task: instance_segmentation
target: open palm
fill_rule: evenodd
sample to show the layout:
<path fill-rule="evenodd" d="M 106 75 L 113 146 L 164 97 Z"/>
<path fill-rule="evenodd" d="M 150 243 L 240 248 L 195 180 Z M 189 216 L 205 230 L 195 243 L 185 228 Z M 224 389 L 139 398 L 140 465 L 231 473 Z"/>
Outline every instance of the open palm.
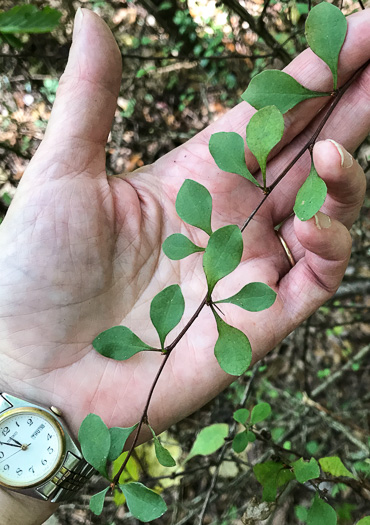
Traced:
<path fill-rule="evenodd" d="M 19 189 L 0 230 L 0 389 L 43 404 L 61 407 L 75 433 L 88 412 L 98 413 L 109 426 L 128 426 L 139 420 L 151 383 L 164 356 L 146 351 L 122 363 L 101 357 L 90 344 L 100 332 L 118 323 L 128 326 L 147 343 L 158 347 L 157 336 L 149 320 L 150 300 L 167 285 L 180 283 L 186 302 L 184 321 L 168 337 L 169 344 L 199 305 L 207 290 L 199 253 L 180 261 L 169 261 L 160 249 L 167 235 L 183 231 L 196 243 L 205 246 L 206 234 L 185 224 L 176 216 L 175 197 L 184 180 L 191 177 L 207 187 L 213 198 L 212 228 L 242 223 L 263 197 L 259 189 L 241 177 L 219 171 L 208 151 L 209 136 L 216 131 L 235 131 L 244 135 L 245 127 L 254 110 L 244 103 L 181 147 L 166 155 L 153 165 L 123 177 L 106 177 L 104 147 L 113 116 L 121 78 L 120 54 L 107 27 L 96 15 L 84 9 L 82 29 L 76 32 L 66 72 L 62 78 L 46 136 L 23 177 Z M 265 354 L 336 291 L 350 255 L 350 239 L 348 230 L 359 211 L 364 191 L 364 177 L 357 163 L 347 158 L 343 168 L 336 145 L 325 140 L 315 147 L 315 164 L 330 190 L 323 211 L 332 218 L 331 225 L 324 214 L 305 223 L 290 218 L 296 192 L 309 171 L 308 153 L 274 191 L 244 233 L 244 252 L 241 266 L 216 286 L 215 295 L 220 298 L 232 295 L 248 282 L 263 281 L 279 292 L 274 306 L 264 312 L 249 314 L 230 304 L 222 308 L 227 321 L 243 330 L 251 341 L 255 361 Z M 212 351 L 218 335 L 212 314 L 206 307 L 171 355 L 155 391 L 149 414 L 152 425 L 161 430 L 195 410 L 225 387 L 233 378 L 221 371 Z M 323 138 L 333 138 L 353 151 L 370 130 L 369 67 L 350 89 L 323 132 Z M 269 165 L 268 176 L 271 183 L 311 134 L 322 99 L 306 102 L 288 113 L 283 144 Z M 348 36 L 341 56 L 340 77 L 342 83 L 370 57 L 370 13 L 366 11 L 350 17 Z M 304 84 L 318 90 L 330 90 L 330 71 L 309 51 L 304 52 L 286 69 Z M 273 228 L 287 218 L 281 231 L 298 263 L 292 269 Z M 249 169 L 258 174 L 254 158 L 247 152 Z"/>

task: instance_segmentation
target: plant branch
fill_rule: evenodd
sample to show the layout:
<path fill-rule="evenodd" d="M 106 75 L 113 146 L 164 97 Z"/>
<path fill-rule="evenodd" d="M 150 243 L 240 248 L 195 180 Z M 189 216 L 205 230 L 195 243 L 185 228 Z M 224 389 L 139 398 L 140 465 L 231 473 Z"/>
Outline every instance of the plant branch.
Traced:
<path fill-rule="evenodd" d="M 202 508 L 198 517 L 198 525 L 202 525 L 205 513 L 211 497 L 213 491 L 218 477 L 220 467 L 225 455 L 226 451 L 230 443 L 229 439 L 222 447 L 217 459 L 216 463 L 216 467 L 212 477 L 211 483 L 204 500 Z M 255 365 L 253 369 L 252 375 L 244 391 L 242 398 L 240 402 L 240 406 L 243 407 L 250 394 L 251 387 L 255 377 L 258 370 L 259 365 Z M 232 437 L 235 433 L 237 423 L 238 422 L 234 421 L 230 429 L 229 433 Z"/>
<path fill-rule="evenodd" d="M 180 333 L 171 344 L 164 349 L 164 359 L 160 366 L 150 389 L 143 412 L 138 425 L 133 442 L 123 463 L 112 481 L 111 486 L 112 491 L 113 491 L 134 450 L 137 443 L 142 426 L 147 423 L 148 417 L 148 410 L 154 391 L 162 372 L 170 356 L 172 351 L 178 343 L 190 328 L 206 304 L 207 296 L 206 296 L 201 303 L 196 311 Z"/>
<path fill-rule="evenodd" d="M 272 191 L 286 175 L 307 149 L 314 147 L 313 146 L 319 135 L 335 108 L 346 91 L 370 63 L 370 59 L 360 68 L 355 73 L 334 95 L 334 98 L 323 118 L 320 122 L 316 130 L 308 141 L 295 157 L 277 178 L 272 185 L 268 188 L 266 193 L 257 206 L 246 220 L 240 229 L 243 232 L 264 203 Z M 129 460 L 138 441 L 139 435 L 143 425 L 147 423 L 148 419 L 148 410 L 155 388 L 172 351 L 190 328 L 204 307 L 208 303 L 207 294 L 193 315 L 180 333 L 171 344 L 164 348 L 164 358 L 155 377 L 150 389 L 143 412 L 138 425 L 132 444 L 124 461 L 111 483 L 112 492 L 119 480 L 119 479 Z M 224 456 L 227 446 L 226 442 L 219 455 L 215 472 L 200 514 L 198 524 L 202 523 L 204 514 L 216 482 L 220 465 Z M 361 448 L 366 448 L 364 444 L 356 440 L 356 444 Z M 256 434 L 259 439 L 266 440 L 266 439 Z M 231 427 L 235 430 L 236 423 Z M 287 452 L 283 447 L 279 447 L 286 452 Z M 338 428 L 338 423 L 336 422 L 336 428 Z M 248 396 L 248 386 L 246 390 Z M 254 376 L 253 374 L 251 382 Z"/>

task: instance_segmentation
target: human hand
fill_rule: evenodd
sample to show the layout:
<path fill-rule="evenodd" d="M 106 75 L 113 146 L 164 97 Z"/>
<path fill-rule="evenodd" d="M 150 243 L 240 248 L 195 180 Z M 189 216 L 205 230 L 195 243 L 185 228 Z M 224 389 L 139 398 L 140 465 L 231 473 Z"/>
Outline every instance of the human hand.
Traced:
<path fill-rule="evenodd" d="M 150 166 L 123 177 L 106 177 L 104 148 L 114 114 L 121 77 L 120 53 L 106 25 L 95 14 L 83 9 L 82 27 L 76 30 L 68 64 L 59 87 L 46 136 L 22 178 L 19 189 L 0 230 L 0 389 L 42 404 L 60 406 L 75 435 L 83 418 L 91 411 L 100 415 L 108 426 L 130 426 L 139 420 L 151 385 L 164 356 L 146 351 L 122 363 L 103 358 L 90 344 L 100 332 L 116 324 L 126 324 L 148 344 L 159 345 L 149 319 L 149 304 L 154 295 L 170 284 L 180 283 L 186 301 L 185 324 L 205 296 L 206 284 L 199 254 L 180 261 L 169 261 L 160 249 L 163 241 L 169 234 L 183 231 L 200 246 L 206 239 L 202 232 L 182 224 L 175 211 L 176 194 L 187 177 L 206 185 L 213 198 L 213 228 L 232 223 L 241 225 L 263 196 L 260 190 L 241 177 L 220 172 L 209 153 L 208 143 L 211 132 L 232 130 L 244 135 L 245 127 L 254 110 L 244 102 L 206 130 Z M 310 168 L 307 153 L 276 188 L 243 234 L 245 247 L 241 266 L 214 289 L 220 298 L 231 295 L 250 281 L 264 281 L 278 292 L 276 303 L 266 311 L 250 314 L 230 305 L 222 305 L 227 321 L 248 333 L 255 361 L 261 358 L 335 292 L 342 278 L 351 252 L 348 229 L 359 212 L 365 189 L 364 173 L 343 149 L 344 166 L 335 144 L 323 140 L 314 149 L 315 166 L 328 185 L 329 194 L 322 210 L 331 220 L 318 213 L 319 228 L 314 219 L 304 223 L 290 217 L 295 196 Z M 151 425 L 160 431 L 197 409 L 233 380 L 221 370 L 212 352 L 218 335 L 210 309 L 205 309 L 171 355 L 155 391 L 149 412 Z M 369 67 L 347 92 L 320 136 L 332 138 L 353 152 L 370 130 Z M 315 130 L 315 115 L 324 101 L 317 99 L 304 102 L 287 114 L 285 137 L 269 165 L 268 177 L 273 180 Z M 350 16 L 347 38 L 340 56 L 340 85 L 370 57 L 370 12 L 366 11 Z M 285 69 L 310 89 L 330 90 L 330 70 L 308 49 Z M 273 228 L 287 218 L 281 231 L 297 263 L 292 269 Z M 249 170 L 258 173 L 255 159 L 247 152 Z"/>

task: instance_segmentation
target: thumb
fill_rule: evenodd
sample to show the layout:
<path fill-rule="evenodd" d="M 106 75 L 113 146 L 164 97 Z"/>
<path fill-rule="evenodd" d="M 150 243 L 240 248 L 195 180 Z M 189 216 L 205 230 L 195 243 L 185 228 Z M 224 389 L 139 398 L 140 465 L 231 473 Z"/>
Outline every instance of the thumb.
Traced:
<path fill-rule="evenodd" d="M 60 178 L 62 174 L 57 166 L 64 165 L 64 176 L 72 176 L 87 169 L 96 176 L 105 169 L 105 145 L 111 126 L 119 91 L 122 71 L 121 54 L 110 30 L 103 20 L 91 11 L 79 8 L 75 18 L 72 44 L 66 69 L 60 80 L 56 98 L 45 136 L 33 160 L 33 164 L 38 164 L 41 159 L 43 164 L 47 162 L 49 166 L 47 173 L 48 178 L 56 177 Z M 46 172 L 38 167 L 37 171 L 41 177 Z M 31 169 L 33 177 L 38 174 Z"/>

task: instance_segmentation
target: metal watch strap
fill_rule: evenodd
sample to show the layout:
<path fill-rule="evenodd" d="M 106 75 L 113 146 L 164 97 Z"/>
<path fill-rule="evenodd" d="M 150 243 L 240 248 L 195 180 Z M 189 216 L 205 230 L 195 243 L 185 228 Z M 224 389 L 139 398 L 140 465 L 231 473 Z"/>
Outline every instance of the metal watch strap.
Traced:
<path fill-rule="evenodd" d="M 66 501 L 73 497 L 85 484 L 95 471 L 96 470 L 83 459 L 77 457 L 72 452 L 68 452 L 61 468 L 55 473 L 54 477 L 43 485 L 37 488 L 37 492 L 44 498 L 52 502 L 59 502 Z"/>
<path fill-rule="evenodd" d="M 67 501 L 73 497 L 96 471 L 83 457 L 79 449 L 73 440 L 64 421 L 61 420 L 61 413 L 53 407 L 51 409 L 22 399 L 0 391 L 0 415 L 10 409 L 19 406 L 19 402 L 24 406 L 36 407 L 41 408 L 51 414 L 57 420 L 64 430 L 66 441 L 66 454 L 60 467 L 48 481 L 34 488 L 23 491 L 26 495 L 53 502 L 60 502 Z"/>

